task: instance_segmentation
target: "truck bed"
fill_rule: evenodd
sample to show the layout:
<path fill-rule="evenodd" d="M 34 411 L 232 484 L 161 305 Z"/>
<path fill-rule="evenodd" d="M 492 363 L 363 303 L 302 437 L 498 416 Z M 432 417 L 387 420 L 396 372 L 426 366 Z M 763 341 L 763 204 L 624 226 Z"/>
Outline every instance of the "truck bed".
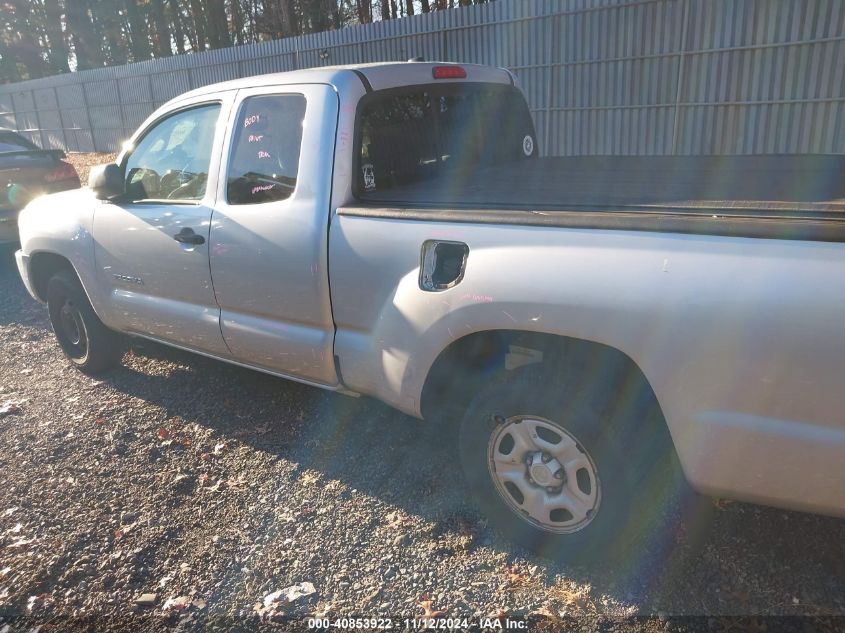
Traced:
<path fill-rule="evenodd" d="M 342 210 L 343 214 L 422 219 L 669 231 L 688 233 L 705 233 L 835 241 L 845 241 L 845 155 L 818 155 L 796 156 L 774 155 L 770 156 L 695 157 L 568 157 L 527 160 L 481 169 L 468 176 L 453 174 L 411 185 L 367 193 L 363 206 Z"/>

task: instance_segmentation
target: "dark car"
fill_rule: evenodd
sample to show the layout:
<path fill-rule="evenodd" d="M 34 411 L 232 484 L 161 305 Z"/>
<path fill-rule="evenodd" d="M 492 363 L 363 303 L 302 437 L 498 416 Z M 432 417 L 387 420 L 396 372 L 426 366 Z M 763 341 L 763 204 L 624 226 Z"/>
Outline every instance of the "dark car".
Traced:
<path fill-rule="evenodd" d="M 51 193 L 80 187 L 80 181 L 74 166 L 62 160 L 66 154 L 61 150 L 43 150 L 16 132 L 0 128 L 0 244 L 18 241 L 17 217 L 20 210 L 33 198 L 46 193 Z"/>

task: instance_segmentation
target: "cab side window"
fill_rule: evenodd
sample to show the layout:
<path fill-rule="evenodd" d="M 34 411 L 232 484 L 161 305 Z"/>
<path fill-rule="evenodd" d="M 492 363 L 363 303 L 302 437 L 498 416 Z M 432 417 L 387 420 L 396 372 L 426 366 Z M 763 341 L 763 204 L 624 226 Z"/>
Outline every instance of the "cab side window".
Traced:
<path fill-rule="evenodd" d="M 249 97 L 244 100 L 235 123 L 227 184 L 227 196 L 229 204 L 240 205 L 277 201 L 289 198 L 295 190 L 297 179 L 306 103 L 304 96 L 292 94 Z"/>
<path fill-rule="evenodd" d="M 221 110 L 220 104 L 209 104 L 178 112 L 159 122 L 146 132 L 128 158 L 125 171 L 127 193 L 133 200 L 154 199 L 184 200 L 189 201 L 202 199 L 205 195 L 216 124 Z"/>

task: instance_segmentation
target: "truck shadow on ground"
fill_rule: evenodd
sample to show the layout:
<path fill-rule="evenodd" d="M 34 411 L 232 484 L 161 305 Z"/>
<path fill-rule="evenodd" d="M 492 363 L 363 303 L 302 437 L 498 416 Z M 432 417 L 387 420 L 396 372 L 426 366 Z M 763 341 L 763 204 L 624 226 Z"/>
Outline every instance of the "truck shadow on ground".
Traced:
<path fill-rule="evenodd" d="M 168 414 L 215 430 L 222 436 L 236 437 L 255 449 L 298 464 L 301 470 L 318 471 L 326 481 L 332 479 L 435 524 L 435 532 L 465 531 L 470 524 L 475 544 L 503 552 L 510 561 L 526 559 L 545 568 L 551 577 L 558 574 L 593 587 L 593 591 L 644 609 L 726 614 L 787 613 L 842 614 L 845 610 L 845 521 L 738 503 L 703 500 L 694 513 L 679 521 L 672 544 L 652 550 L 632 552 L 629 560 L 609 566 L 576 567 L 535 557 L 488 528 L 470 504 L 455 447 L 455 428 L 434 428 L 366 397 L 357 399 L 330 393 L 143 341 L 132 348 L 123 368 L 104 378 L 113 388 L 163 407 Z M 148 361 L 162 361 L 177 368 L 164 374 L 151 374 L 143 368 L 157 364 Z M 801 604 L 802 593 L 814 596 L 816 605 Z M 756 588 L 764 583 L 775 584 L 758 592 Z"/>

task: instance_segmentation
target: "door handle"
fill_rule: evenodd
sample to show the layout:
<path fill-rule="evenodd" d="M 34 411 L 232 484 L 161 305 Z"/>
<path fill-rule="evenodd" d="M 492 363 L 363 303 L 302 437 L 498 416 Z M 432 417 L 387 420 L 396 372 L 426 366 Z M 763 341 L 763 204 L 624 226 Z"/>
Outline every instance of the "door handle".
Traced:
<path fill-rule="evenodd" d="M 186 227 L 180 230 L 180 232 L 173 236 L 176 241 L 182 243 L 196 245 L 200 245 L 205 243 L 205 238 L 202 236 L 195 233 L 192 228 Z"/>

